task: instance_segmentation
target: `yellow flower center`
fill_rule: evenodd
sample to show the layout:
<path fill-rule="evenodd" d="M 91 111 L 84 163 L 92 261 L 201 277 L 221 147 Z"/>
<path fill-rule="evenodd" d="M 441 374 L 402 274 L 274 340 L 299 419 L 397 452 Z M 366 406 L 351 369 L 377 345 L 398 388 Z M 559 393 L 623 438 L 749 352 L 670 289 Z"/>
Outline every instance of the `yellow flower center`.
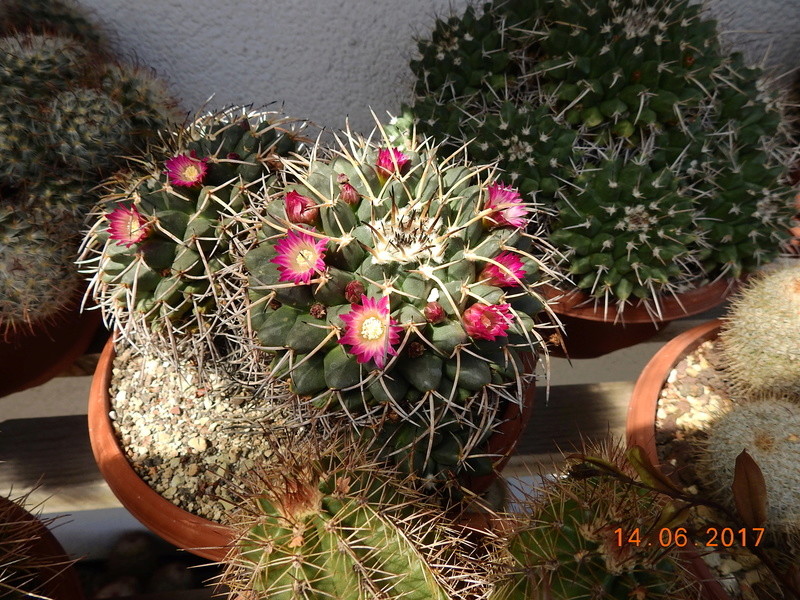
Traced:
<path fill-rule="evenodd" d="M 193 181 L 199 178 L 200 174 L 200 170 L 194 165 L 187 165 L 183 171 L 183 178 L 188 181 Z"/>
<path fill-rule="evenodd" d="M 309 249 L 302 249 L 296 254 L 295 261 L 298 269 L 307 270 L 311 269 L 315 266 L 317 257 L 315 252 Z"/>
<path fill-rule="evenodd" d="M 363 338 L 371 341 L 379 339 L 384 335 L 385 327 L 382 321 L 375 317 L 368 317 L 362 324 L 360 333 Z"/>

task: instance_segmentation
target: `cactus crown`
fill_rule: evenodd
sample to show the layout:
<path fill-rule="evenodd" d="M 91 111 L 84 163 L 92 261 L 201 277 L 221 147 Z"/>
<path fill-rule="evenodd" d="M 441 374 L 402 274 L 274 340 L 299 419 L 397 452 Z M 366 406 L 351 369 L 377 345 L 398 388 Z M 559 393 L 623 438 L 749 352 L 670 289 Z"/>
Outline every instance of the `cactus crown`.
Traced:
<path fill-rule="evenodd" d="M 269 463 L 248 486 L 231 520 L 239 539 L 227 558 L 221 582 L 234 592 L 249 592 L 248 598 L 382 598 L 404 600 L 454 600 L 484 597 L 486 590 L 486 561 L 470 560 L 471 546 L 461 533 L 447 524 L 447 518 L 437 503 L 410 487 L 399 475 L 369 461 L 351 439 L 345 444 L 339 439 L 327 439 L 323 451 L 321 441 L 291 440 L 292 451 Z"/>
<path fill-rule="evenodd" d="M 747 397 L 769 395 L 788 395 L 800 401 L 800 265 L 786 263 L 773 270 L 765 272 L 754 278 L 733 299 L 720 334 L 726 365 L 726 376 L 730 381 L 732 392 L 738 397 Z"/>
<path fill-rule="evenodd" d="M 302 124 L 268 111 L 254 111 L 244 107 L 232 107 L 218 112 L 199 116 L 178 129 L 164 134 L 161 145 L 154 145 L 126 171 L 108 181 L 102 201 L 97 206 L 92 227 L 84 241 L 80 261 L 85 271 L 92 274 L 91 289 L 107 321 L 114 321 L 123 334 L 135 344 L 172 357 L 179 356 L 178 347 L 182 344 L 197 345 L 198 340 L 206 342 L 205 347 L 213 350 L 228 329 L 219 315 L 222 280 L 220 274 L 231 269 L 232 240 L 244 229 L 241 215 L 279 169 L 290 152 L 297 149 Z M 234 296 L 243 291 L 234 285 L 226 289 Z"/>
<path fill-rule="evenodd" d="M 698 597 L 695 585 L 683 569 L 673 550 L 666 549 L 651 541 L 650 535 L 657 536 L 665 512 L 663 498 L 655 491 L 636 486 L 622 478 L 603 474 L 586 463 L 579 463 L 552 479 L 546 480 L 534 496 L 523 499 L 521 512 L 501 543 L 508 549 L 509 565 L 500 572 L 490 599 L 503 600 L 514 598 L 551 598 L 555 600 L 571 600 L 577 598 L 620 599 L 637 598 L 650 600 L 691 599 Z M 606 442 L 589 447 L 585 453 L 594 461 L 600 461 L 631 481 L 637 481 L 636 473 L 624 456 L 622 445 Z M 638 533 L 640 542 L 634 540 Z"/>
<path fill-rule="evenodd" d="M 504 402 L 520 402 L 525 373 L 519 353 L 538 351 L 540 334 L 534 319 L 543 308 L 536 286 L 552 275 L 553 251 L 534 233 L 539 209 L 523 201 L 516 190 L 498 181 L 496 171 L 467 162 L 463 149 L 449 154 L 423 140 L 400 148 L 347 132 L 324 158 L 318 151 L 289 167 L 295 183 L 275 191 L 261 216 L 256 244 L 245 254 L 251 301 L 249 317 L 261 348 L 274 355 L 271 376 L 287 378 L 293 390 L 316 406 L 344 412 L 366 435 L 376 427 L 391 440 L 389 452 L 402 464 L 434 476 L 464 462 L 493 426 L 492 419 Z"/>
<path fill-rule="evenodd" d="M 783 178 L 792 149 L 777 101 L 763 91 L 759 71 L 745 67 L 741 56 L 723 51 L 714 22 L 703 17 L 700 7 L 683 0 L 605 0 L 588 4 L 573 0 L 499 0 L 485 4 L 482 12 L 470 6 L 462 16 L 438 20 L 430 37 L 419 41 L 420 56 L 410 64 L 416 78 L 413 101 L 398 124 L 400 132 L 414 122 L 423 133 L 447 136 L 453 145 L 476 138 L 469 151 L 473 159 L 498 160 L 514 186 L 557 209 L 550 225 L 552 242 L 569 257 L 566 269 L 575 285 L 601 302 L 658 304 L 659 297 L 722 275 L 737 277 L 774 257 L 786 237 L 792 213 L 791 193 Z"/>

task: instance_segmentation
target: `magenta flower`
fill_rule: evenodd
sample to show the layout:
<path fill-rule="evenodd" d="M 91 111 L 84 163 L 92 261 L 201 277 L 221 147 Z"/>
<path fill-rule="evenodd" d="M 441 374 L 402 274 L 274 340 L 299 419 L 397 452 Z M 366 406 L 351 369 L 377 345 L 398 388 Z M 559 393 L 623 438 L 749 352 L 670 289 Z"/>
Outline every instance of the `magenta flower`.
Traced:
<path fill-rule="evenodd" d="M 517 254 L 510 252 L 504 252 L 493 258 L 494 262 L 500 264 L 486 263 L 478 278 L 479 281 L 484 280 L 489 285 L 500 287 L 510 287 L 520 285 L 520 279 L 527 273 L 523 267 L 523 262 Z"/>
<path fill-rule="evenodd" d="M 402 174 L 404 170 L 410 161 L 410 158 L 396 148 L 380 149 L 379 151 L 376 166 L 378 177 L 383 183 L 394 174 Z"/>
<path fill-rule="evenodd" d="M 398 354 L 394 346 L 399 343 L 401 328 L 389 315 L 389 298 L 385 296 L 379 299 L 362 296 L 361 305 L 351 304 L 351 311 L 340 316 L 345 325 L 344 333 L 339 340 L 340 344 L 351 346 L 349 352 L 355 355 L 358 363 L 365 363 L 373 359 L 378 368 L 384 368 L 388 356 Z"/>
<path fill-rule="evenodd" d="M 316 203 L 312 199 L 302 195 L 295 191 L 291 191 L 286 195 L 285 200 L 286 211 L 289 221 L 296 223 L 302 223 L 312 225 L 316 222 L 319 214 L 319 209 Z"/>
<path fill-rule="evenodd" d="M 110 239 L 115 240 L 118 245 L 128 247 L 140 242 L 150 234 L 151 230 L 147 220 L 132 206 L 119 206 L 107 215 L 109 222 L 108 231 L 110 235 Z"/>
<path fill-rule="evenodd" d="M 510 312 L 510 304 L 489 305 L 477 303 L 469 307 L 462 316 L 462 323 L 467 334 L 476 339 L 494 340 L 500 336 L 507 336 L 506 332 L 512 323 L 513 317 Z"/>
<path fill-rule="evenodd" d="M 292 230 L 274 246 L 278 256 L 269 261 L 278 265 L 279 281 L 287 281 L 299 284 L 308 284 L 313 274 L 322 272 L 325 268 L 324 255 L 328 238 L 317 238 L 303 231 L 296 231 Z"/>
<path fill-rule="evenodd" d="M 483 208 L 493 211 L 483 219 L 484 225 L 488 228 L 502 227 L 507 226 L 520 228 L 526 225 L 526 216 L 530 212 L 516 188 L 497 184 L 488 186 L 488 197 Z"/>
<path fill-rule="evenodd" d="M 201 184 L 208 168 L 206 159 L 198 159 L 195 152 L 191 151 L 189 155 L 185 154 L 179 155 L 165 161 L 166 172 L 170 183 L 177 186 L 190 187 Z"/>

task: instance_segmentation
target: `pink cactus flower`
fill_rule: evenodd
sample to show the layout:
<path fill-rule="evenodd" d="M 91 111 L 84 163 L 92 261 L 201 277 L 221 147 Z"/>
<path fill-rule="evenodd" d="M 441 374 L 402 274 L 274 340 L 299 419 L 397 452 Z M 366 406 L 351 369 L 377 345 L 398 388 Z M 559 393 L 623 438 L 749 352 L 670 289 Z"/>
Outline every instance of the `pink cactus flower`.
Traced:
<path fill-rule="evenodd" d="M 191 187 L 202 184 L 204 178 L 208 169 L 207 159 L 198 159 L 195 152 L 193 150 L 188 154 L 179 155 L 165 161 L 166 172 L 170 183 L 176 186 Z"/>
<path fill-rule="evenodd" d="M 524 227 L 527 222 L 527 216 L 530 211 L 525 205 L 519 191 L 515 188 L 498 184 L 488 185 L 488 197 L 483 207 L 493 212 L 483 218 L 484 226 L 488 228 L 504 227 L 508 226 L 518 228 Z"/>
<path fill-rule="evenodd" d="M 114 240 L 118 245 L 129 247 L 142 241 L 151 234 L 151 228 L 144 216 L 139 213 L 135 207 L 131 206 L 119 206 L 106 216 L 109 222 L 108 231 L 110 235 L 110 239 Z"/>
<path fill-rule="evenodd" d="M 389 356 L 398 354 L 395 345 L 399 344 L 401 328 L 389 315 L 389 297 L 383 297 L 378 299 L 362 296 L 361 305 L 351 304 L 351 311 L 340 317 L 345 324 L 345 329 L 339 343 L 350 347 L 349 352 L 355 355 L 358 363 L 365 363 L 372 359 L 378 368 L 383 368 Z"/>
<path fill-rule="evenodd" d="M 302 223 L 312 225 L 317 221 L 319 213 L 319 207 L 312 199 L 302 195 L 295 191 L 291 191 L 286 195 L 285 200 L 286 211 L 289 221 L 296 223 Z"/>
<path fill-rule="evenodd" d="M 486 263 L 478 278 L 479 281 L 483 280 L 486 284 L 500 287 L 511 287 L 520 285 L 520 281 L 526 272 L 523 266 L 523 262 L 517 254 L 510 252 L 504 252 L 493 258 L 494 263 Z"/>
<path fill-rule="evenodd" d="M 292 282 L 298 284 L 308 284 L 315 273 L 321 273 L 325 268 L 324 256 L 328 238 L 317 238 L 303 231 L 292 230 L 275 245 L 277 256 L 269 261 L 278 265 L 279 281 L 284 282 Z"/>
<path fill-rule="evenodd" d="M 476 339 L 494 340 L 498 337 L 507 335 L 507 331 L 513 320 L 509 304 L 489 305 L 477 303 L 469 307 L 462 315 L 462 323 L 467 334 Z"/>
<path fill-rule="evenodd" d="M 395 148 L 388 148 L 379 150 L 376 166 L 378 177 L 383 183 L 393 175 L 398 174 L 402 174 L 410 161 L 409 157 L 399 150 Z"/>

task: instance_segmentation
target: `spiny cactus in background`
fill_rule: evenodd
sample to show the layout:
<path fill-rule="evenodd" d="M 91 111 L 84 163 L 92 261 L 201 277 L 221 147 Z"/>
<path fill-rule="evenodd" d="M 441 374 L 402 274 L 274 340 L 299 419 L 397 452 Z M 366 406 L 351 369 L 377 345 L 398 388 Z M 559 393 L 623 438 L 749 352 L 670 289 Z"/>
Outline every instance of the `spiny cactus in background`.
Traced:
<path fill-rule="evenodd" d="M 521 403 L 525 384 L 530 380 L 521 353 L 539 351 L 540 326 L 535 320 L 544 307 L 536 286 L 552 277 L 554 253 L 535 233 L 539 210 L 522 200 L 517 190 L 502 183 L 493 169 L 468 163 L 462 150 L 449 154 L 423 141 L 401 149 L 385 146 L 347 132 L 325 158 L 316 155 L 289 166 L 295 183 L 275 191 L 260 216 L 258 242 L 243 258 L 249 275 L 250 321 L 262 349 L 275 354 L 270 375 L 289 379 L 293 391 L 318 407 L 345 413 L 367 437 L 375 433 L 381 445 L 405 469 L 440 478 L 467 465 L 467 470 L 484 473 L 492 469 L 490 457 L 473 455 L 497 423 L 498 414 L 508 402 Z"/>
<path fill-rule="evenodd" d="M 745 449 L 761 470 L 766 487 L 767 507 L 766 531 L 770 535 L 785 535 L 796 538 L 800 530 L 800 472 L 797 467 L 800 456 L 800 404 L 783 399 L 766 399 L 758 401 L 734 405 L 729 411 L 713 420 L 708 427 L 708 438 L 702 443 L 699 464 L 703 480 L 722 502 L 732 507 L 734 502 L 731 491 L 737 456 Z"/>
<path fill-rule="evenodd" d="M 337 439 L 307 440 L 292 440 L 285 455 L 263 466 L 245 490 L 229 525 L 239 537 L 225 561 L 226 568 L 219 581 L 236 597 L 291 600 L 313 598 L 393 599 L 402 600 L 453 600 L 486 598 L 488 561 L 469 555 L 474 549 L 459 530 L 452 526 L 439 504 L 404 482 L 397 474 L 369 461 L 357 447 Z"/>
<path fill-rule="evenodd" d="M 524 498 L 508 532 L 500 541 L 508 555 L 508 564 L 498 570 L 490 600 L 533 599 L 564 600 L 588 599 L 619 600 L 695 600 L 700 597 L 698 589 L 677 558 L 675 547 L 666 548 L 649 538 L 671 523 L 661 495 L 654 491 L 631 484 L 637 480 L 636 473 L 624 456 L 620 446 L 609 443 L 586 449 L 585 454 L 627 477 L 629 481 L 603 473 L 588 463 L 582 462 L 556 477 L 545 481 L 532 497 Z"/>
<path fill-rule="evenodd" d="M 27 495 L 15 498 L 0 498 L 0 596 L 11 599 L 48 598 L 42 595 L 48 591 L 48 582 L 62 571 L 70 567 L 72 563 L 66 556 L 44 556 L 38 542 L 46 529 L 55 519 L 39 519 L 25 509 Z"/>
<path fill-rule="evenodd" d="M 74 253 L 70 245 L 70 236 L 62 234 L 51 224 L 20 219 L 12 210 L 0 205 L 0 307 L 0 341 L 17 331 L 24 331 L 34 323 L 46 323 L 56 317 L 61 310 L 76 303 L 81 281 L 74 263 Z M 57 225 L 62 226 L 70 224 L 66 217 Z"/>
<path fill-rule="evenodd" d="M 35 33 L 65 36 L 77 39 L 84 45 L 97 49 L 104 47 L 106 42 L 101 32 L 89 18 L 84 8 L 78 6 L 75 2 L 58 0 L 4 0 L 0 6 L 0 34 L 6 35 L 21 31 L 30 31 Z"/>
<path fill-rule="evenodd" d="M 785 176 L 793 151 L 779 101 L 765 92 L 760 71 L 745 67 L 739 53 L 728 54 L 720 45 L 716 24 L 703 16 L 701 6 L 681 0 L 603 0 L 589 5 L 573 0 L 495 0 L 478 9 L 469 6 L 462 15 L 438 20 L 430 37 L 419 41 L 420 56 L 410 64 L 416 78 L 412 106 L 406 106 L 395 128 L 401 134 L 414 127 L 425 135 L 444 136 L 454 148 L 471 138 L 470 157 L 484 161 L 498 160 L 511 184 L 557 211 L 549 226 L 554 244 L 570 258 L 565 268 L 575 285 L 595 298 L 598 304 L 643 302 L 658 311 L 658 298 L 721 276 L 737 277 L 774 258 L 789 235 L 792 195 Z"/>
<path fill-rule="evenodd" d="M 732 392 L 740 397 L 767 395 L 789 395 L 800 402 L 800 266 L 790 261 L 771 271 L 767 271 L 752 279 L 745 288 L 736 295 L 724 320 L 720 336 L 726 365 L 726 377 L 730 380 Z"/>
<path fill-rule="evenodd" d="M 107 320 L 113 322 L 136 343 L 145 344 L 156 352 L 171 349 L 181 340 L 208 336 L 225 334 L 217 324 L 217 305 L 222 286 L 218 273 L 231 269 L 232 240 L 245 228 L 241 216 L 267 182 L 279 170 L 289 153 L 298 149 L 302 124 L 268 112 L 235 107 L 199 117 L 165 136 L 162 145 L 153 147 L 130 168 L 109 182 L 83 246 L 80 261 L 85 271 L 93 275 L 90 287 Z M 234 284 L 227 289 L 233 296 L 245 292 Z"/>

